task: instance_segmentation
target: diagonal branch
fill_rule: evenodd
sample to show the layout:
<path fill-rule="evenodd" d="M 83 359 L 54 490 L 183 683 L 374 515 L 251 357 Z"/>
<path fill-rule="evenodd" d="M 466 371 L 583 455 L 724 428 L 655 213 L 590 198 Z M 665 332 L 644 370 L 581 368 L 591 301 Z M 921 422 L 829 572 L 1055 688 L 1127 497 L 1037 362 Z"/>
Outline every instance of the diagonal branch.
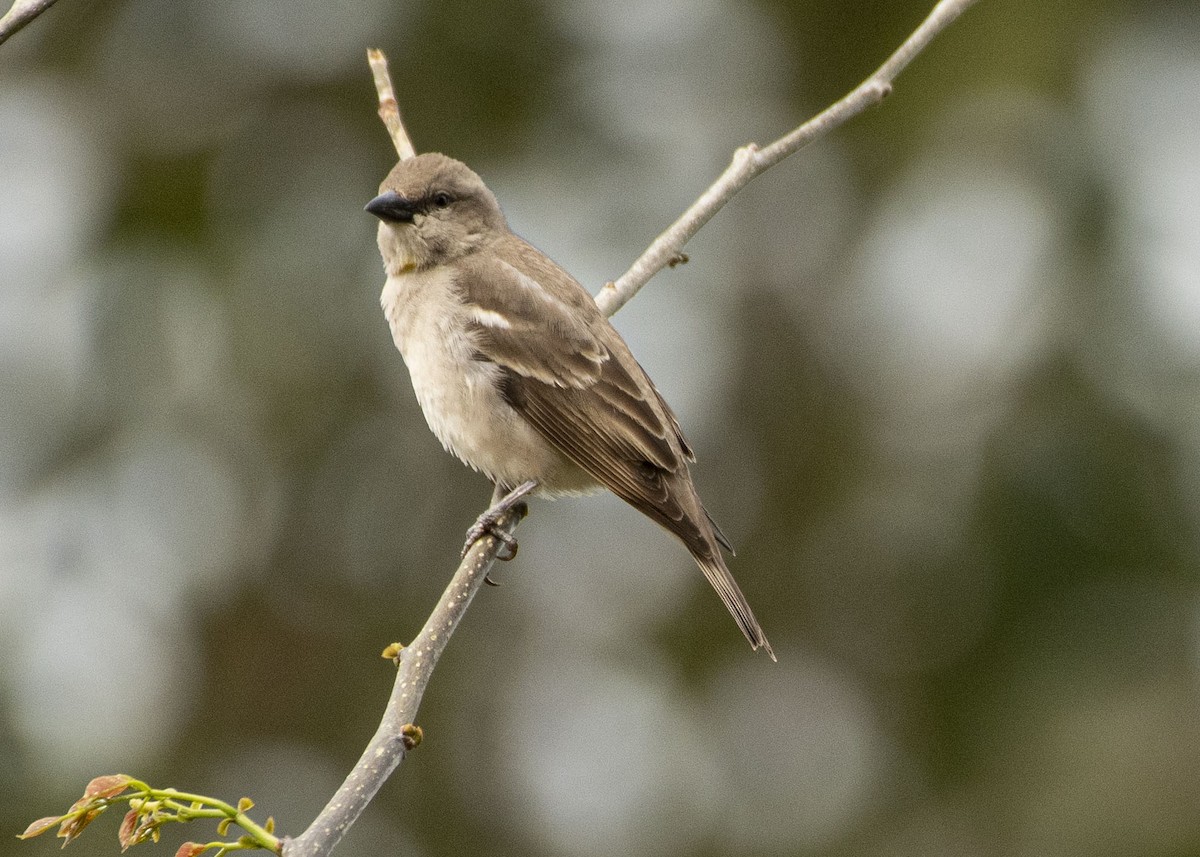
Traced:
<path fill-rule="evenodd" d="M 738 192 L 757 176 L 806 145 L 824 136 L 847 121 L 882 101 L 891 91 L 894 79 L 932 40 L 977 0 L 940 0 L 925 20 L 879 69 L 848 94 L 805 123 L 766 147 L 749 144 L 737 150 L 728 168 L 667 230 L 660 234 L 620 278 L 605 285 L 596 296 L 596 302 L 606 315 L 611 316 L 627 302 L 657 273 L 678 258 L 685 244 Z"/>
<path fill-rule="evenodd" d="M 56 0 L 15 0 L 7 13 L 0 17 L 0 44 L 1 44 L 52 5 Z"/>
<path fill-rule="evenodd" d="M 420 737 L 412 722 L 437 660 L 495 560 L 500 545 L 496 537 L 484 537 L 466 555 L 424 628 L 410 646 L 398 652 L 399 671 L 381 724 L 353 770 L 326 807 L 301 836 L 284 842 L 283 857 L 319 857 L 329 854 Z M 831 107 L 763 149 L 749 144 L 736 152 L 730 166 L 668 230 L 659 236 L 622 277 L 604 287 L 596 299 L 602 311 L 611 317 L 656 273 L 677 257 L 685 243 L 736 193 L 760 173 L 879 102 L 890 92 L 893 80 L 930 41 L 976 0 L 940 0 L 926 20 L 875 73 Z M 370 51 L 369 57 L 379 96 L 381 116 L 402 160 L 415 153 L 402 124 L 382 52 Z M 512 511 L 502 518 L 499 525 L 511 534 L 519 520 Z"/>
<path fill-rule="evenodd" d="M 386 56 L 379 49 L 368 49 L 368 61 L 376 87 L 379 104 L 378 113 L 387 130 L 400 159 L 407 160 L 415 156 L 416 152 L 402 121 L 388 68 Z"/>
<path fill-rule="evenodd" d="M 283 857 L 312 857 L 329 854 L 364 810 L 386 780 L 420 739 L 420 731 L 412 724 L 433 670 L 447 643 L 497 558 L 500 542 L 493 536 L 485 536 L 474 544 L 463 559 L 425 625 L 412 643 L 395 653 L 398 664 L 398 673 L 380 725 L 348 777 L 318 816 L 299 837 L 284 841 Z M 509 510 L 496 525 L 510 534 L 516 528 L 521 512 Z"/>

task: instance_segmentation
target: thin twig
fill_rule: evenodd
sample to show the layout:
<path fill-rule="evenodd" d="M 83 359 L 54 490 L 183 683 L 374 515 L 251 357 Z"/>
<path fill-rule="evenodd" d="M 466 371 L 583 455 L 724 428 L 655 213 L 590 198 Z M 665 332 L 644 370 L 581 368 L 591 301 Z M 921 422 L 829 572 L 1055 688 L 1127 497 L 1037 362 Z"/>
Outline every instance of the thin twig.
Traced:
<path fill-rule="evenodd" d="M 463 560 L 425 626 L 411 645 L 401 651 L 398 672 L 382 723 L 353 770 L 327 806 L 300 837 L 284 842 L 283 857 L 322 857 L 329 854 L 405 756 L 412 743 L 412 723 L 435 664 L 495 560 L 500 544 L 495 537 L 486 537 L 475 544 Z M 736 151 L 731 165 L 680 219 L 655 240 L 624 276 L 602 288 L 596 302 L 607 316 L 616 312 L 661 268 L 682 257 L 682 246 L 739 190 L 760 173 L 882 100 L 891 90 L 892 81 L 917 54 L 975 0 L 940 0 L 926 20 L 872 76 L 823 112 L 764 149 L 750 145 Z M 416 154 L 401 121 L 383 53 L 372 49 L 368 56 L 379 93 L 380 114 L 402 160 Z M 509 512 L 498 524 L 511 534 L 517 526 L 518 515 Z"/>
<path fill-rule="evenodd" d="M 348 777 L 319 815 L 299 837 L 284 841 L 283 857 L 312 857 L 329 854 L 373 798 L 388 777 L 403 760 L 414 743 L 412 725 L 432 672 L 448 641 L 497 558 L 500 542 L 496 537 L 486 536 L 475 543 L 463 559 L 424 627 L 413 641 L 399 652 L 399 666 L 392 693 L 378 729 Z M 511 534 L 519 521 L 521 512 L 509 511 L 496 525 Z"/>
<path fill-rule="evenodd" d="M 737 150 L 728 168 L 667 230 L 660 234 L 620 278 L 605 285 L 596 296 L 597 305 L 610 317 L 627 302 L 657 273 L 677 257 L 686 243 L 739 191 L 757 176 L 806 145 L 827 134 L 847 121 L 882 101 L 891 91 L 895 78 L 932 40 L 977 0 L 940 0 L 925 20 L 879 69 L 844 97 L 785 136 L 762 148 L 749 144 Z"/>
<path fill-rule="evenodd" d="M 0 44 L 1 44 L 52 5 L 56 0 L 15 0 L 7 13 L 0 20 Z"/>
<path fill-rule="evenodd" d="M 415 149 L 402 121 L 389 72 L 386 57 L 380 49 L 368 49 L 368 60 L 377 90 L 379 103 L 378 114 L 385 125 L 395 148 L 401 160 L 408 160 L 416 155 Z"/>

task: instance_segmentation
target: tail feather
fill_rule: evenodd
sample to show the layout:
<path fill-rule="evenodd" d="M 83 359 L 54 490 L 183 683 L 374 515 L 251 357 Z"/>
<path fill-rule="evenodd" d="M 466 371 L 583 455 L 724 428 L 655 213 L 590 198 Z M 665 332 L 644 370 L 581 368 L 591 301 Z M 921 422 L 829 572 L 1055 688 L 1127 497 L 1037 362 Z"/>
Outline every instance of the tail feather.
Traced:
<path fill-rule="evenodd" d="M 722 546 L 733 552 L 732 546 L 704 507 L 685 469 L 682 478 L 673 487 L 672 496 L 682 513 L 677 516 L 660 515 L 657 519 L 682 541 L 726 607 L 754 650 L 763 648 L 774 662 L 777 658 L 750 606 L 727 566 L 721 551 Z"/>
<path fill-rule="evenodd" d="M 693 552 L 693 557 L 755 651 L 761 646 L 774 662 L 777 659 L 764 633 L 747 601 L 726 565 L 718 550 L 714 549 L 713 554 L 707 557 Z"/>
<path fill-rule="evenodd" d="M 731 543 L 722 531 L 719 526 L 710 514 L 706 510 L 701 507 L 716 539 L 720 545 L 726 549 L 731 555 L 736 556 L 736 551 Z"/>

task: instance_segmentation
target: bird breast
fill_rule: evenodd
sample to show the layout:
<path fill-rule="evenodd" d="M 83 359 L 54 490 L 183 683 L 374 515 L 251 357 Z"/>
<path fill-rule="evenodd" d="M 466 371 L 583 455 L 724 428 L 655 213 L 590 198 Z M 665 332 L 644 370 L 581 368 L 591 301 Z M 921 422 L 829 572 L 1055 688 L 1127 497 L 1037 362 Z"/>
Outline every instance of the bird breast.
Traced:
<path fill-rule="evenodd" d="M 388 276 L 380 300 L 395 342 L 407 365 L 417 399 L 430 428 L 443 446 L 471 467 L 486 474 L 492 480 L 513 488 L 530 478 L 540 482 L 542 496 L 582 493 L 595 489 L 595 482 L 537 433 L 502 397 L 498 386 L 503 370 L 494 363 L 478 360 L 470 331 L 471 318 L 454 288 L 452 268 L 443 266 L 421 271 L 412 271 Z"/>

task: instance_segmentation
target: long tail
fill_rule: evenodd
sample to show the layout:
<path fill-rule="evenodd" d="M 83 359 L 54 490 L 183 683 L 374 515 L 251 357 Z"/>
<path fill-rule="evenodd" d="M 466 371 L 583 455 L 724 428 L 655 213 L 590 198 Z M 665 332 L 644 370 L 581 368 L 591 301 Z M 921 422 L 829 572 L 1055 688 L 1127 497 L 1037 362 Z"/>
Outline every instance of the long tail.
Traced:
<path fill-rule="evenodd" d="M 693 557 L 755 651 L 761 646 L 773 661 L 777 660 L 772 648 L 747 601 L 726 565 L 719 549 L 713 544 L 711 555 L 705 556 L 693 551 Z"/>

